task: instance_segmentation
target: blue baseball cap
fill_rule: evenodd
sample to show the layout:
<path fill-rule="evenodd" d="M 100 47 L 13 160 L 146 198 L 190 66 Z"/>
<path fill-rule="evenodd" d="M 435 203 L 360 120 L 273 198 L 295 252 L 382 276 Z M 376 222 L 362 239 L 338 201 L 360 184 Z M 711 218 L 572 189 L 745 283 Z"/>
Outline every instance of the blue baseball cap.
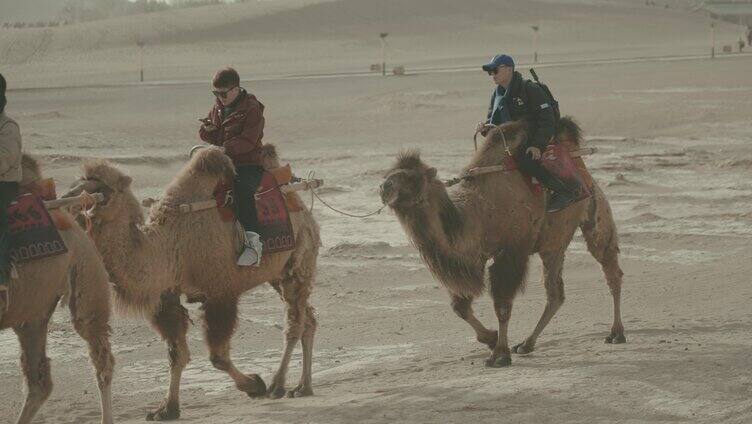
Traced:
<path fill-rule="evenodd" d="M 515 66 L 514 60 L 509 56 L 505 54 L 500 54 L 494 56 L 489 63 L 482 66 L 482 69 L 487 72 L 493 71 L 502 65 L 513 67 Z"/>

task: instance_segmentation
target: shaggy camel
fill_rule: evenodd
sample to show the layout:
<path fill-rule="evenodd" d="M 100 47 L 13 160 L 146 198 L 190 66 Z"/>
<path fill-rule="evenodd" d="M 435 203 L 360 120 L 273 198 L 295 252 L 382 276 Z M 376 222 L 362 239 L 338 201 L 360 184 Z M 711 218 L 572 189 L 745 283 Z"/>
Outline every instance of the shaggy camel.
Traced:
<path fill-rule="evenodd" d="M 223 222 L 216 208 L 180 215 L 178 205 L 213 198 L 213 191 L 220 181 L 232 181 L 235 172 L 232 162 L 220 149 L 211 147 L 199 151 L 167 187 L 162 198 L 150 208 L 149 223 L 145 223 L 141 207 L 130 189 L 131 178 L 104 160 L 84 162 L 82 177 L 66 197 L 84 192 L 104 194 L 105 200 L 88 213 L 92 221 L 92 236 L 103 257 L 115 287 L 116 299 L 127 308 L 145 314 L 155 329 L 167 343 L 170 367 L 170 384 L 166 397 L 156 410 L 147 415 L 147 420 L 169 420 L 179 418 L 179 388 L 182 372 L 189 360 L 186 332 L 189 321 L 187 310 L 181 305 L 180 295 L 186 295 L 188 302 L 202 302 L 205 337 L 213 366 L 229 374 L 238 389 L 253 397 L 267 395 L 274 398 L 312 395 L 311 378 L 312 347 L 316 326 L 315 310 L 307 303 L 313 284 L 320 241 L 319 229 L 310 212 L 304 209 L 290 214 L 296 241 L 295 250 L 264 255 L 260 267 L 238 267 L 235 262 L 240 241 L 233 222 Z M 268 281 L 286 304 L 286 325 L 282 360 L 268 390 L 262 378 L 255 374 L 245 375 L 236 368 L 230 358 L 230 340 L 236 326 L 238 302 L 241 294 Z M 299 385 L 289 392 L 285 392 L 285 381 L 291 355 L 299 340 L 303 346 L 303 370 Z M 267 168 L 279 167 L 274 146 L 265 146 L 264 155 Z"/>
<path fill-rule="evenodd" d="M 95 247 L 83 230 L 75 224 L 71 216 L 63 212 L 60 219 L 68 221 L 67 228 L 59 232 L 68 249 L 68 253 L 17 264 L 19 278 L 11 280 L 8 289 L 9 303 L 5 312 L 0 311 L 0 329 L 12 328 L 17 335 L 21 346 L 21 365 L 27 387 L 26 399 L 17 423 L 30 423 L 52 391 L 50 361 L 46 354 L 47 328 L 52 314 L 61 298 L 67 298 L 73 325 L 76 331 L 88 344 L 90 358 L 95 368 L 101 403 L 101 423 L 112 424 L 111 383 L 114 365 L 109 339 L 110 295 L 110 285 L 107 273 Z M 22 186 L 27 186 L 41 179 L 40 169 L 36 161 L 28 155 L 22 155 Z"/>
<path fill-rule="evenodd" d="M 487 344 L 492 352 L 485 365 L 495 367 L 511 365 L 511 358 L 507 338 L 507 329 L 514 297 L 523 287 L 530 254 L 539 253 L 543 263 L 543 281 L 547 294 L 547 303 L 537 326 L 525 341 L 513 347 L 515 353 L 533 352 L 537 338 L 565 300 L 562 271 L 565 252 L 577 228 L 581 229 L 590 252 L 601 265 L 613 298 L 614 319 L 610 334 L 605 341 L 609 343 L 625 343 L 620 313 L 620 294 L 623 274 L 619 266 L 617 236 L 609 204 L 597 184 L 592 197 L 557 213 L 545 214 L 544 196 L 535 194 L 520 171 L 484 174 L 464 181 L 450 193 L 436 175 L 436 169 L 425 165 L 415 151 L 400 154 L 395 166 L 387 174 L 381 188 L 381 198 L 396 214 L 406 232 L 433 274 L 449 291 L 453 310 L 475 330 L 478 341 Z M 504 164 L 506 144 L 510 146 L 513 156 L 526 137 L 525 123 L 510 123 L 492 130 L 467 168 Z M 486 261 L 493 260 L 489 268 L 490 291 L 499 327 L 498 333 L 485 327 L 475 316 L 472 309 L 472 301 L 483 292 Z M 580 144 L 580 128 L 570 118 L 562 118 L 559 125 L 557 141 L 571 149 Z"/>

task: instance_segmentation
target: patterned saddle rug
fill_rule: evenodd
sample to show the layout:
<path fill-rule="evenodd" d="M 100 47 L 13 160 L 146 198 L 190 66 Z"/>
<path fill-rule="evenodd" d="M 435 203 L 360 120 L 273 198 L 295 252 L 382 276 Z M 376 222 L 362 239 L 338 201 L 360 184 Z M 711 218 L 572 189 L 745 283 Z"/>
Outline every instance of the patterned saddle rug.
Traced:
<path fill-rule="evenodd" d="M 281 191 L 280 186 L 290 183 L 293 177 L 289 165 L 265 171 L 255 196 L 259 234 L 263 247 L 264 254 L 280 252 L 291 250 L 295 248 L 295 238 L 289 213 L 301 210 L 301 206 L 297 200 L 297 196 L 287 196 Z M 224 222 L 236 221 L 236 212 L 233 202 L 232 182 L 221 182 L 215 190 L 214 195 L 219 212 Z"/>
<path fill-rule="evenodd" d="M 56 196 L 54 182 L 48 178 L 21 189 L 22 194 L 8 208 L 9 222 L 9 230 L 11 243 L 10 256 L 15 263 L 21 263 L 52 256 L 63 254 L 68 251 L 58 229 L 70 228 L 71 222 L 59 211 L 50 212 L 45 208 L 44 200 L 54 200 Z"/>

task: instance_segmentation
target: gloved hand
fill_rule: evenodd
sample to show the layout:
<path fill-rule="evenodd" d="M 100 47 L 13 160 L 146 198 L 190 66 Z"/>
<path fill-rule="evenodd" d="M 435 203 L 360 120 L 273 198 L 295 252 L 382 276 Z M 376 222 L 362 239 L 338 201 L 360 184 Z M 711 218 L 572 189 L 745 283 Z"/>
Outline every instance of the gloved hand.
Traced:
<path fill-rule="evenodd" d="M 528 147 L 526 150 L 525 154 L 534 160 L 540 160 L 541 158 L 541 152 L 539 148 L 535 147 Z"/>
<path fill-rule="evenodd" d="M 491 125 L 485 122 L 481 121 L 476 126 L 476 132 L 481 134 L 481 135 L 485 136 L 492 127 L 493 129 L 493 125 Z"/>

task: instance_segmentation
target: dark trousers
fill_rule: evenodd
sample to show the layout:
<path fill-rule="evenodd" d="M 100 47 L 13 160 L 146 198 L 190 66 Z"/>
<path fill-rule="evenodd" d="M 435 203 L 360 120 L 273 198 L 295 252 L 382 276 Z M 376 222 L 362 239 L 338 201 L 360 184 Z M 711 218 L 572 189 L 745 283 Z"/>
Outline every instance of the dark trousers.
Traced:
<path fill-rule="evenodd" d="M 525 174 L 534 177 L 542 183 L 545 184 L 546 180 L 551 179 L 549 174 L 538 161 L 531 159 L 530 156 L 525 154 L 526 147 L 522 146 L 525 148 L 520 148 L 516 158 L 520 170 Z"/>
<path fill-rule="evenodd" d="M 237 174 L 234 181 L 234 201 L 236 208 L 237 219 L 242 225 L 246 231 L 250 231 L 258 233 L 258 221 L 254 195 L 261 181 L 264 170 L 262 166 L 254 165 L 241 165 L 236 167 Z"/>
<path fill-rule="evenodd" d="M 6 284 L 9 279 L 10 267 L 11 262 L 9 253 L 10 249 L 10 242 L 9 223 L 8 208 L 11 202 L 16 199 L 19 189 L 19 184 L 15 182 L 0 182 L 0 284 Z"/>
<path fill-rule="evenodd" d="M 559 178 L 559 176 L 553 174 L 541 165 L 540 161 L 534 160 L 525 154 L 526 147 L 520 149 L 520 151 L 516 158 L 520 170 L 525 174 L 535 178 L 544 186 L 560 194 L 574 195 L 577 187 L 571 187 L 567 185 L 567 182 Z M 545 150 L 544 148 L 541 153 Z"/>

